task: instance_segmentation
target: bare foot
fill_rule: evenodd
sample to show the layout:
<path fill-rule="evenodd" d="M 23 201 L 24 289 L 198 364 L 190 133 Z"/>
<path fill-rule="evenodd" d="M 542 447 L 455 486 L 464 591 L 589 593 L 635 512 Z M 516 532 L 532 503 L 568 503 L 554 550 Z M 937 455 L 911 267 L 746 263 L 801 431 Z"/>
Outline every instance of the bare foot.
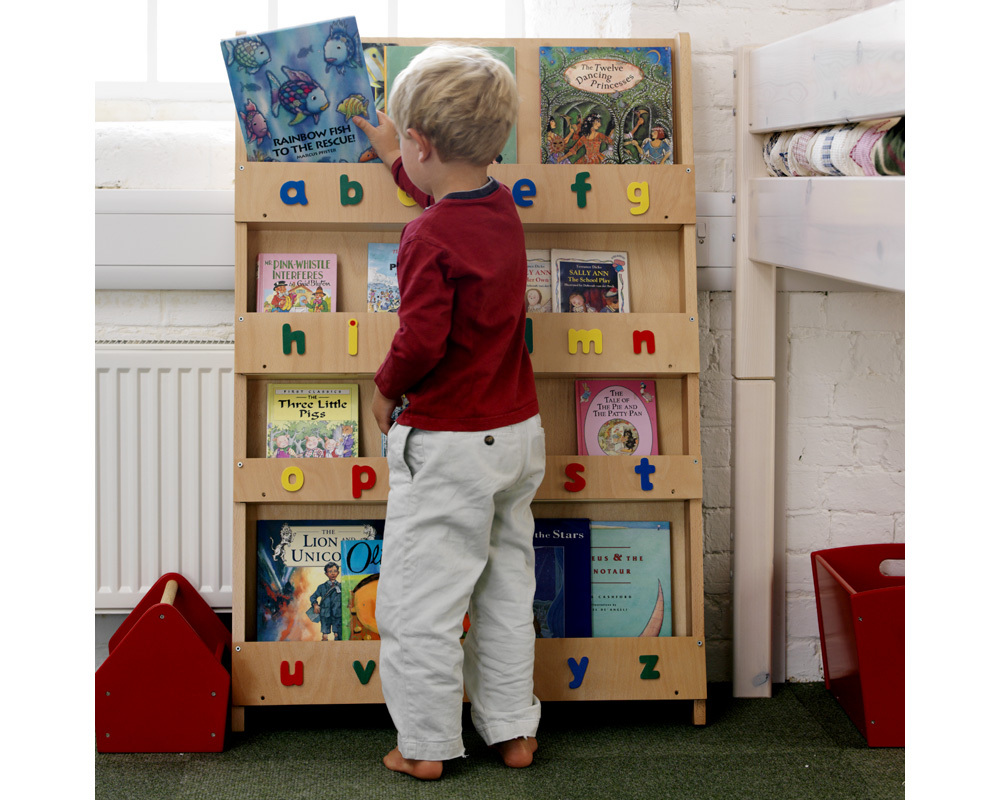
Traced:
<path fill-rule="evenodd" d="M 383 759 L 384 765 L 391 770 L 407 774 L 422 780 L 435 780 L 441 777 L 443 770 L 443 765 L 441 761 L 416 760 L 404 758 L 398 748 L 394 748 Z"/>
<path fill-rule="evenodd" d="M 533 756 L 538 746 L 536 737 L 523 737 L 504 741 L 491 746 L 499 751 L 506 765 L 513 768 L 521 768 L 529 766 L 533 761 Z"/>

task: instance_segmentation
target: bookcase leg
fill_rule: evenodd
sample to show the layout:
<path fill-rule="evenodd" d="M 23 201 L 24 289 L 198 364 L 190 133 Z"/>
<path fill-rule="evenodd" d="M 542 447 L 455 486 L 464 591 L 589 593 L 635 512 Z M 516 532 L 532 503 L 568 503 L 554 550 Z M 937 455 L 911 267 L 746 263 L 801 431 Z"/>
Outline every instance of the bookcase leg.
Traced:
<path fill-rule="evenodd" d="M 245 707 L 241 706 L 232 706 L 231 711 L 231 731 L 236 732 L 243 732 L 245 727 Z"/>
<path fill-rule="evenodd" d="M 707 719 L 707 700 L 693 700 L 692 723 L 697 726 L 702 726 L 706 725 Z"/>

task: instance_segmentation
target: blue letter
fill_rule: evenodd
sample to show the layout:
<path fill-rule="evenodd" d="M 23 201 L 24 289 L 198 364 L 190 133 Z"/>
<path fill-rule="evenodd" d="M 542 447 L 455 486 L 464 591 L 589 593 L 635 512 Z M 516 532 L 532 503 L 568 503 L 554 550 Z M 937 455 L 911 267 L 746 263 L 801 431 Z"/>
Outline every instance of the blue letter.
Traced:
<path fill-rule="evenodd" d="M 643 457 L 639 465 L 634 467 L 634 471 L 641 476 L 641 489 L 644 491 L 649 491 L 653 489 L 653 485 L 649 479 L 649 475 L 656 472 L 655 466 L 650 464 L 647 458 Z"/>
<path fill-rule="evenodd" d="M 512 192 L 515 204 L 521 207 L 529 207 L 533 205 L 533 201 L 528 198 L 536 196 L 536 185 L 529 179 L 523 178 L 516 181 L 512 188 Z"/>
<path fill-rule="evenodd" d="M 280 193 L 281 200 L 287 205 L 298 204 L 307 205 L 308 201 L 306 195 L 304 181 L 287 181 L 281 186 Z"/>

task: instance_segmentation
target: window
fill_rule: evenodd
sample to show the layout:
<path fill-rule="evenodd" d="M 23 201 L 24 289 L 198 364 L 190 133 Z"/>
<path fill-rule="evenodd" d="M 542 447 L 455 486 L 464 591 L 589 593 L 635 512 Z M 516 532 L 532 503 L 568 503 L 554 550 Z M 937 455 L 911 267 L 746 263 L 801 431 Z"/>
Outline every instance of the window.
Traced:
<path fill-rule="evenodd" d="M 381 36 L 499 38 L 523 35 L 523 0 L 479 0 L 473 5 L 466 0 L 425 0 L 405 2 L 398 0 L 371 0 L 365 3 L 343 2 L 319 3 L 302 0 L 106 0 L 101 6 L 101 25 L 96 31 L 95 63 L 96 95 L 99 101 L 138 99 L 158 101 L 232 101 L 218 43 L 240 31 L 253 32 L 276 29 L 344 15 L 355 15 L 363 40 L 376 40 Z"/>

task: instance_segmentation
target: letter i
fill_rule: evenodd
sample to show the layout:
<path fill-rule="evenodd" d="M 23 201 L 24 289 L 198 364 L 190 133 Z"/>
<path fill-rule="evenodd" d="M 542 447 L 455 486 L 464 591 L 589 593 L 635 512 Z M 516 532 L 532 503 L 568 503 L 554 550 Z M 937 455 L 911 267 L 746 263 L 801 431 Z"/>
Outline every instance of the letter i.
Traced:
<path fill-rule="evenodd" d="M 356 356 L 358 352 L 358 320 L 353 318 L 349 320 L 348 341 L 348 354 L 352 356 Z"/>

